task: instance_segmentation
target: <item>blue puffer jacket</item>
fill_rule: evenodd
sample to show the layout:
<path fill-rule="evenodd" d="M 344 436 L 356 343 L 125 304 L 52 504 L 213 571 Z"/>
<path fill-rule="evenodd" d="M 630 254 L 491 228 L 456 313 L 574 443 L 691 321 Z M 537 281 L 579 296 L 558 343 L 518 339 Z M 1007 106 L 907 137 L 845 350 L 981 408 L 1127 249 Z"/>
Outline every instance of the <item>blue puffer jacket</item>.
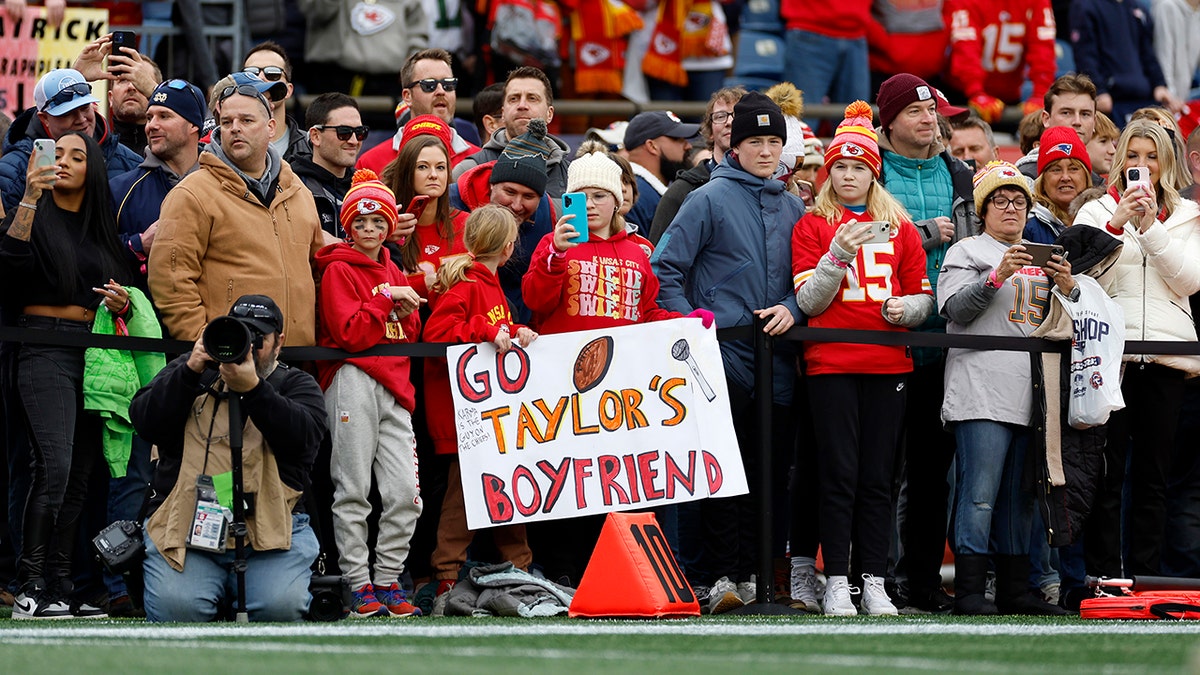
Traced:
<path fill-rule="evenodd" d="M 793 291 L 791 264 L 791 235 L 804 210 L 803 201 L 784 190 L 784 184 L 777 180 L 759 178 L 743 170 L 733 159 L 727 159 L 713 170 L 710 181 L 689 194 L 659 241 L 650 262 L 660 283 L 658 302 L 662 308 L 686 314 L 700 307 L 714 312 L 718 328 L 751 325 L 754 319 L 753 311 L 783 303 L 798 323 L 802 318 Z M 751 393 L 755 387 L 753 345 L 749 342 L 722 341 L 721 350 L 727 377 Z M 776 342 L 774 365 L 774 399 L 777 404 L 790 404 L 794 381 L 793 342 Z"/>
<path fill-rule="evenodd" d="M 20 114 L 12 124 L 4 140 L 2 155 L 0 159 L 0 198 L 6 211 L 10 212 L 16 207 L 24 193 L 27 172 L 34 139 L 51 138 L 35 115 L 37 109 L 31 107 Z M 104 153 L 109 179 L 136 168 L 143 158 L 120 143 L 116 135 L 111 133 L 107 121 L 97 113 L 94 136 Z"/>

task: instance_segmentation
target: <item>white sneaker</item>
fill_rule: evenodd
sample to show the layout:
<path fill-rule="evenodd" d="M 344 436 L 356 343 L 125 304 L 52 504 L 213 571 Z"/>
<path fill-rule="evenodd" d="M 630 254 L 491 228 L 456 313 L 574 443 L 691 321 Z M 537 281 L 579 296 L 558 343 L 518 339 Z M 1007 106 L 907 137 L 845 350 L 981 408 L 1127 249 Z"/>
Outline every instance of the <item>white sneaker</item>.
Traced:
<path fill-rule="evenodd" d="M 31 587 L 18 594 L 14 599 L 12 618 L 18 620 L 59 619 L 68 619 L 73 618 L 69 605 L 63 600 L 39 588 Z"/>
<path fill-rule="evenodd" d="M 818 598 L 818 581 L 815 566 L 811 565 L 792 565 L 790 579 L 791 583 L 790 594 L 792 600 L 791 607 L 811 613 L 821 613 L 821 608 Z"/>
<path fill-rule="evenodd" d="M 713 615 L 724 613 L 745 605 L 738 593 L 737 586 L 727 577 L 721 577 L 710 589 L 707 602 L 708 614 Z"/>
<path fill-rule="evenodd" d="M 828 576 L 826 585 L 823 604 L 824 614 L 828 616 L 856 616 L 858 613 L 851 599 L 851 589 L 848 583 L 848 576 Z"/>
<path fill-rule="evenodd" d="M 756 575 L 751 575 L 749 581 L 739 582 L 736 585 L 738 594 L 744 605 L 755 603 L 757 600 L 757 590 Z"/>
<path fill-rule="evenodd" d="M 864 583 L 861 601 L 861 605 L 864 615 L 886 615 L 893 616 L 898 615 L 898 611 L 891 601 L 885 590 L 885 582 L 884 578 L 866 574 L 862 575 Z"/>

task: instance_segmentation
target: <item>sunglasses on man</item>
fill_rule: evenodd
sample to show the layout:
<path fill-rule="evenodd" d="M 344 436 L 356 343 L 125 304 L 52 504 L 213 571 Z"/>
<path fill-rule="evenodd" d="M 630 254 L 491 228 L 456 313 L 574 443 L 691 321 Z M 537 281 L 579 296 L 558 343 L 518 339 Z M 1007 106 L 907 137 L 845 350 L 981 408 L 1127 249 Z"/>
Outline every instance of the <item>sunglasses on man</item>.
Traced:
<path fill-rule="evenodd" d="M 348 141 L 353 134 L 359 141 L 363 141 L 367 137 L 369 130 L 369 126 L 329 125 L 323 125 L 315 125 L 311 128 L 321 131 L 331 130 L 335 132 L 337 139 L 341 141 Z"/>
<path fill-rule="evenodd" d="M 410 89 L 419 86 L 424 93 L 433 93 L 440 84 L 446 92 L 454 92 L 457 87 L 458 78 L 451 77 L 442 79 L 428 78 L 407 84 L 403 88 Z"/>
<path fill-rule="evenodd" d="M 44 111 L 73 100 L 78 97 L 91 95 L 92 87 L 89 83 L 83 82 L 78 82 L 66 86 L 56 94 L 50 98 L 42 109 Z"/>
<path fill-rule="evenodd" d="M 247 83 L 242 85 L 231 85 L 224 88 L 218 98 L 218 102 L 223 102 L 235 94 L 238 94 L 258 99 L 265 107 L 269 116 L 271 113 L 271 105 L 267 98 L 253 85 Z"/>
<path fill-rule="evenodd" d="M 242 71 L 258 78 L 260 73 L 264 79 L 268 81 L 274 82 L 282 80 L 284 76 L 284 72 L 282 68 L 277 66 L 267 66 L 262 68 L 253 66 L 246 66 Z"/>

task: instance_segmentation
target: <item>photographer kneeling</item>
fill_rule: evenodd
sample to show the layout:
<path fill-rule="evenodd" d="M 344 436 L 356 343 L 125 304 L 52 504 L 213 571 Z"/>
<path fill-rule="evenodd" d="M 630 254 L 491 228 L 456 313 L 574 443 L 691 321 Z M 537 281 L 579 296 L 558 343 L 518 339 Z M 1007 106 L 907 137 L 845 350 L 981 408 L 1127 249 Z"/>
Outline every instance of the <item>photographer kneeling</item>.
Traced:
<path fill-rule="evenodd" d="M 243 484 L 247 526 L 245 596 L 250 621 L 292 621 L 300 619 L 309 607 L 310 568 L 320 549 L 300 501 L 328 421 L 322 393 L 312 376 L 278 362 L 284 318 L 274 301 L 263 295 L 247 295 L 237 299 L 229 313 L 248 329 L 253 346 L 240 362 L 218 364 L 199 339 L 190 354 L 175 359 L 134 397 L 130 415 L 139 435 L 158 446 L 159 455 L 145 528 L 145 605 L 148 621 L 204 622 L 217 618 L 236 596 L 235 547 L 220 512 L 232 502 L 225 477 L 232 471 L 227 392 L 239 393 L 243 420 Z M 223 356 L 225 346 L 212 345 L 213 352 Z"/>

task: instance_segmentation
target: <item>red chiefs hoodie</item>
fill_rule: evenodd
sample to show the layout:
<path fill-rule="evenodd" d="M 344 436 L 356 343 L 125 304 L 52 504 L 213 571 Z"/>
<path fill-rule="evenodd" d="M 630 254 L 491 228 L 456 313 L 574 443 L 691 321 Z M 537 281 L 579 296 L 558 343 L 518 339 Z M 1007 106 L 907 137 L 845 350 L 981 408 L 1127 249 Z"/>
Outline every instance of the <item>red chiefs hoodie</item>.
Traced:
<path fill-rule="evenodd" d="M 681 314 L 662 309 L 656 304 L 659 283 L 651 268 L 646 252 L 622 230 L 610 238 L 602 239 L 592 234 L 587 242 L 571 248 L 564 254 L 557 254 L 553 247 L 553 233 L 545 235 L 538 244 L 522 283 L 522 295 L 526 304 L 533 312 L 533 324 L 539 332 L 549 334 L 620 326 L 679 317 Z"/>
<path fill-rule="evenodd" d="M 520 326 L 513 323 L 506 297 L 497 276 L 483 264 L 477 262 L 467 270 L 465 280 L 456 284 L 441 295 L 424 328 L 423 340 L 427 342 L 446 342 L 471 343 L 492 342 L 498 334 L 501 326 L 508 326 L 510 335 L 515 337 Z M 457 453 L 457 439 L 447 362 L 445 358 L 426 358 L 424 362 L 425 386 L 425 411 L 430 434 L 434 442 L 436 455 L 452 455 Z"/>
<path fill-rule="evenodd" d="M 393 344 L 418 341 L 421 327 L 419 313 L 414 311 L 403 319 L 391 318 L 394 302 L 377 291 L 384 286 L 408 286 L 407 278 L 390 262 L 388 249 L 380 248 L 380 260 L 373 261 L 347 243 L 336 243 L 320 249 L 314 259 L 321 276 L 318 303 L 318 345 L 356 352 L 381 344 Z M 410 359 L 402 356 L 367 356 L 348 359 L 344 361 L 318 361 L 318 380 L 322 389 L 327 389 L 338 369 L 347 361 L 362 370 L 385 387 L 407 411 L 413 412 L 415 401 L 414 389 L 409 379 Z"/>

